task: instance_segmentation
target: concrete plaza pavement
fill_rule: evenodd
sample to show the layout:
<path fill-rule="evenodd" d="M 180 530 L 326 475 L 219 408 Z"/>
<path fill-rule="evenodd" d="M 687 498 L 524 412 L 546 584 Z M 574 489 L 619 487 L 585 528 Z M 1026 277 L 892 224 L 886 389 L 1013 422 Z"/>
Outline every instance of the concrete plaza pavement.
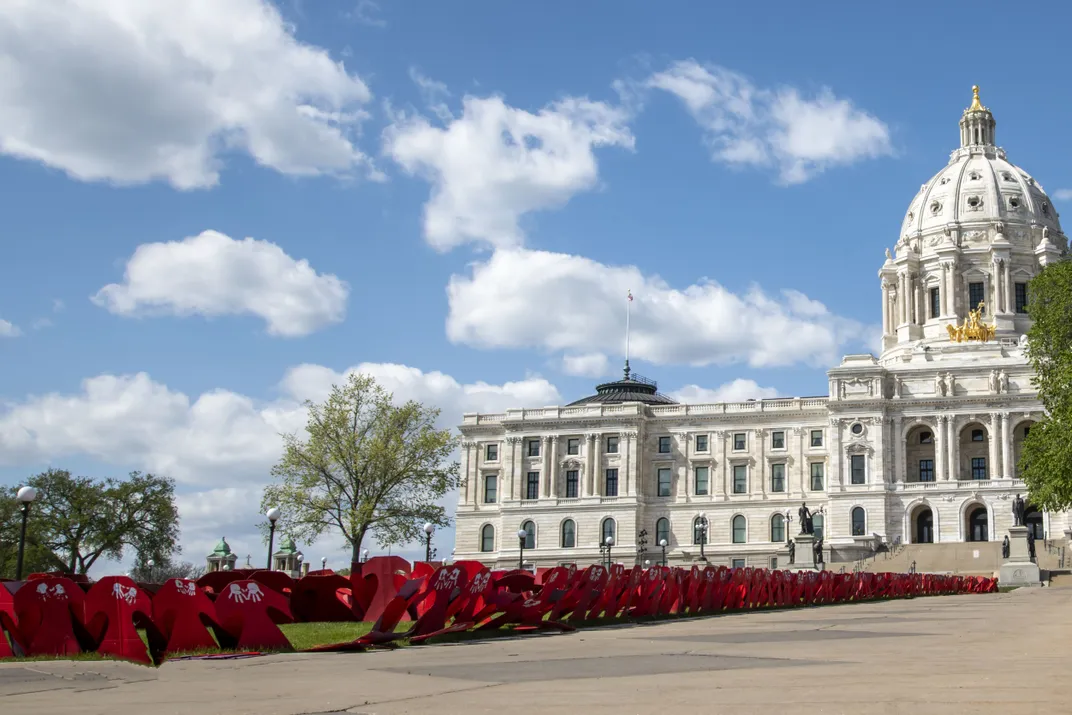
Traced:
<path fill-rule="evenodd" d="M 4 715 L 116 715 L 225 714 L 288 715 L 345 712 L 390 715 L 401 713 L 690 713 L 989 713 L 1016 714 L 1072 712 L 1072 689 L 1063 676 L 1072 628 L 1072 589 L 1056 586 L 997 594 L 951 596 L 715 616 L 662 623 L 586 630 L 568 634 L 504 639 L 351 654 L 294 654 L 225 661 L 185 661 L 154 669 L 121 663 L 44 661 L 0 664 L 0 712 Z"/>

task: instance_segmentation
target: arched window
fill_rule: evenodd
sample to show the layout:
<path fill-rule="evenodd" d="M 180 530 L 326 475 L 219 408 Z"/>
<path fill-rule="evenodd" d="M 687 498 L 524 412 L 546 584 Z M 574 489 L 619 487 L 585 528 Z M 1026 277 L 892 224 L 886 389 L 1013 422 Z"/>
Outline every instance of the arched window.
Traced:
<path fill-rule="evenodd" d="M 865 515 L 865 511 L 862 507 L 856 506 L 851 511 L 851 528 L 853 536 L 864 536 L 866 527 Z"/>
<path fill-rule="evenodd" d="M 708 543 L 707 524 L 703 517 L 697 516 L 693 522 L 693 544 L 696 545 Z"/>
<path fill-rule="evenodd" d="M 536 541 L 536 530 L 534 522 L 530 520 L 524 522 L 521 529 L 525 532 L 524 549 L 534 549 Z"/>
<path fill-rule="evenodd" d="M 656 527 L 656 538 L 655 542 L 657 546 L 661 546 L 662 541 L 665 540 L 669 546 L 670 542 L 670 521 L 666 518 L 661 518 L 657 520 Z"/>
<path fill-rule="evenodd" d="M 480 550 L 485 553 L 494 551 L 495 534 L 493 525 L 488 524 L 482 527 L 481 534 L 481 541 Z"/>
<path fill-rule="evenodd" d="M 779 543 L 785 541 L 785 519 L 783 515 L 778 512 L 771 517 L 770 528 L 770 542 Z"/>
<path fill-rule="evenodd" d="M 601 543 L 605 544 L 608 537 L 613 540 L 615 537 L 615 523 L 613 519 L 608 517 L 609 518 L 604 519 L 601 526 Z"/>
<path fill-rule="evenodd" d="M 733 517 L 732 522 L 732 543 L 746 543 L 747 539 L 746 521 L 744 515 L 738 515 Z"/>
<path fill-rule="evenodd" d="M 562 548 L 574 548 L 576 544 L 576 528 L 574 520 L 567 519 L 562 523 L 561 536 L 561 544 Z"/>

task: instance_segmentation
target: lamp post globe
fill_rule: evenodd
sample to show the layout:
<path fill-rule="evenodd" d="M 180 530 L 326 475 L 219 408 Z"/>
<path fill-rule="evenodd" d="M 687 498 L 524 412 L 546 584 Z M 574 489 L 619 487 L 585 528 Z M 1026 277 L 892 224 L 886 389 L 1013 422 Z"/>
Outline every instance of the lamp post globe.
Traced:
<path fill-rule="evenodd" d="M 276 507 L 272 507 L 267 510 L 266 515 L 269 522 L 269 539 L 267 561 L 266 569 L 271 570 L 272 566 L 272 554 L 274 542 L 274 532 L 276 527 L 276 523 L 281 515 L 280 509 Z"/>
<path fill-rule="evenodd" d="M 362 552 L 362 557 L 363 561 L 367 561 L 369 557 L 369 550 L 365 548 Z"/>
<path fill-rule="evenodd" d="M 31 486 L 23 486 L 17 490 L 16 499 L 20 503 L 21 519 L 21 525 L 19 545 L 17 554 L 16 575 L 16 581 L 21 581 L 22 575 L 28 517 L 31 503 L 37 498 L 37 492 L 35 488 Z"/>
<path fill-rule="evenodd" d="M 528 533 L 525 529 L 520 529 L 516 532 L 519 540 L 519 555 L 518 570 L 523 570 L 523 554 Z"/>
<path fill-rule="evenodd" d="M 431 546 L 432 536 L 435 528 L 433 524 L 429 523 L 425 523 L 422 528 L 426 536 L 426 555 L 425 562 L 431 562 Z"/>

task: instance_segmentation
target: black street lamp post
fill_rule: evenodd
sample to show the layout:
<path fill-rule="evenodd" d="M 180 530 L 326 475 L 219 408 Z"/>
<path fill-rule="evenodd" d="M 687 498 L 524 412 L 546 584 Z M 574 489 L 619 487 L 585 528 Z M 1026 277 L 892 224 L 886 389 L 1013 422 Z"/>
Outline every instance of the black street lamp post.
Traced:
<path fill-rule="evenodd" d="M 16 498 L 20 505 L 21 517 L 21 526 L 19 546 L 17 554 L 16 575 L 16 581 L 21 581 L 24 559 L 24 555 L 28 518 L 31 503 L 36 499 L 37 493 L 35 488 L 28 486 L 23 486 L 18 490 Z"/>
<path fill-rule="evenodd" d="M 432 558 L 432 553 L 431 544 L 434 531 L 434 525 L 430 523 L 424 523 L 423 530 L 426 536 L 426 562 L 430 562 Z"/>
<path fill-rule="evenodd" d="M 701 560 L 706 561 L 705 552 L 704 550 L 707 537 L 708 525 L 708 521 L 705 512 L 701 512 L 698 516 L 698 527 L 700 534 L 700 556 Z"/>
<path fill-rule="evenodd" d="M 267 561 L 267 569 L 272 570 L 272 554 L 274 543 L 274 534 L 277 522 L 280 516 L 280 510 L 276 507 L 272 507 L 266 512 L 266 516 L 270 523 L 269 538 Z"/>
<path fill-rule="evenodd" d="M 642 529 L 638 534 L 637 539 L 637 563 L 643 563 L 645 555 L 647 551 L 647 533 L 646 529 Z"/>
<path fill-rule="evenodd" d="M 614 543 L 614 538 L 611 536 L 607 536 L 604 541 L 604 543 L 600 545 L 601 560 L 605 559 L 606 567 L 609 569 L 611 565 L 611 550 Z"/>
<path fill-rule="evenodd" d="M 666 539 L 661 539 L 659 543 L 662 550 L 662 566 L 665 567 L 667 566 L 667 549 L 668 543 Z"/>
<path fill-rule="evenodd" d="M 524 529 L 518 529 L 517 534 L 519 541 L 519 554 L 518 571 L 523 570 L 524 564 L 523 556 L 527 537 L 527 531 Z"/>

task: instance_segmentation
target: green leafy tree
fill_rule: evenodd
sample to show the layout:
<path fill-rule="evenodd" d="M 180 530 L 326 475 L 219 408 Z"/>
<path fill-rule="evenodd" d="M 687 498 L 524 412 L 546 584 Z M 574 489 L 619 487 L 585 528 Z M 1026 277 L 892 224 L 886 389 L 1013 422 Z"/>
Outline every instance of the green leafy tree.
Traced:
<path fill-rule="evenodd" d="M 75 477 L 65 470 L 50 469 L 30 479 L 28 484 L 36 488 L 39 494 L 31 509 L 35 538 L 40 547 L 48 551 L 65 572 L 85 574 L 101 556 L 119 560 L 128 546 L 140 553 L 163 562 L 177 550 L 178 512 L 175 505 L 174 482 L 170 479 L 133 471 L 126 480 L 112 479 L 96 480 L 86 477 Z"/>
<path fill-rule="evenodd" d="M 17 486 L 0 493 L 0 575 L 13 579 L 16 574 L 18 549 L 21 531 L 22 517 L 21 506 L 15 498 Z M 62 571 L 66 569 L 66 564 L 44 545 L 40 520 L 32 506 L 28 518 L 23 570 L 23 575 L 40 572 Z"/>
<path fill-rule="evenodd" d="M 178 578 L 196 580 L 205 573 L 205 566 L 196 566 L 190 562 L 180 561 L 175 558 L 165 558 L 162 562 L 152 558 L 153 564 L 152 568 L 148 564 L 149 558 L 144 558 L 139 554 L 130 572 L 131 578 L 138 582 L 157 583 L 162 583 L 170 579 Z"/>
<path fill-rule="evenodd" d="M 440 411 L 411 400 L 399 406 L 392 403 L 392 396 L 368 376 L 351 374 L 343 386 L 335 385 L 324 404 L 305 403 L 308 410 L 307 438 L 284 434 L 284 454 L 272 472 L 277 482 L 264 489 L 262 511 L 278 506 L 282 513 L 278 527 L 296 538 L 310 543 L 325 532 L 338 530 L 352 547 L 352 561 L 358 561 L 362 544 L 370 530 L 381 546 L 418 540 L 424 522 L 446 527 L 450 521 L 437 501 L 459 484 L 459 465 L 447 460 L 457 444 L 449 431 L 434 427 Z"/>
<path fill-rule="evenodd" d="M 1030 282 L 1028 311 L 1033 323 L 1028 333 L 1028 356 L 1036 374 L 1034 382 L 1046 414 L 1039 422 L 1033 425 L 1024 441 L 1019 466 L 1021 476 L 1027 485 L 1032 503 L 1041 508 L 1054 511 L 1072 507 L 1072 372 L 1072 260 L 1063 260 L 1047 266 Z"/>

